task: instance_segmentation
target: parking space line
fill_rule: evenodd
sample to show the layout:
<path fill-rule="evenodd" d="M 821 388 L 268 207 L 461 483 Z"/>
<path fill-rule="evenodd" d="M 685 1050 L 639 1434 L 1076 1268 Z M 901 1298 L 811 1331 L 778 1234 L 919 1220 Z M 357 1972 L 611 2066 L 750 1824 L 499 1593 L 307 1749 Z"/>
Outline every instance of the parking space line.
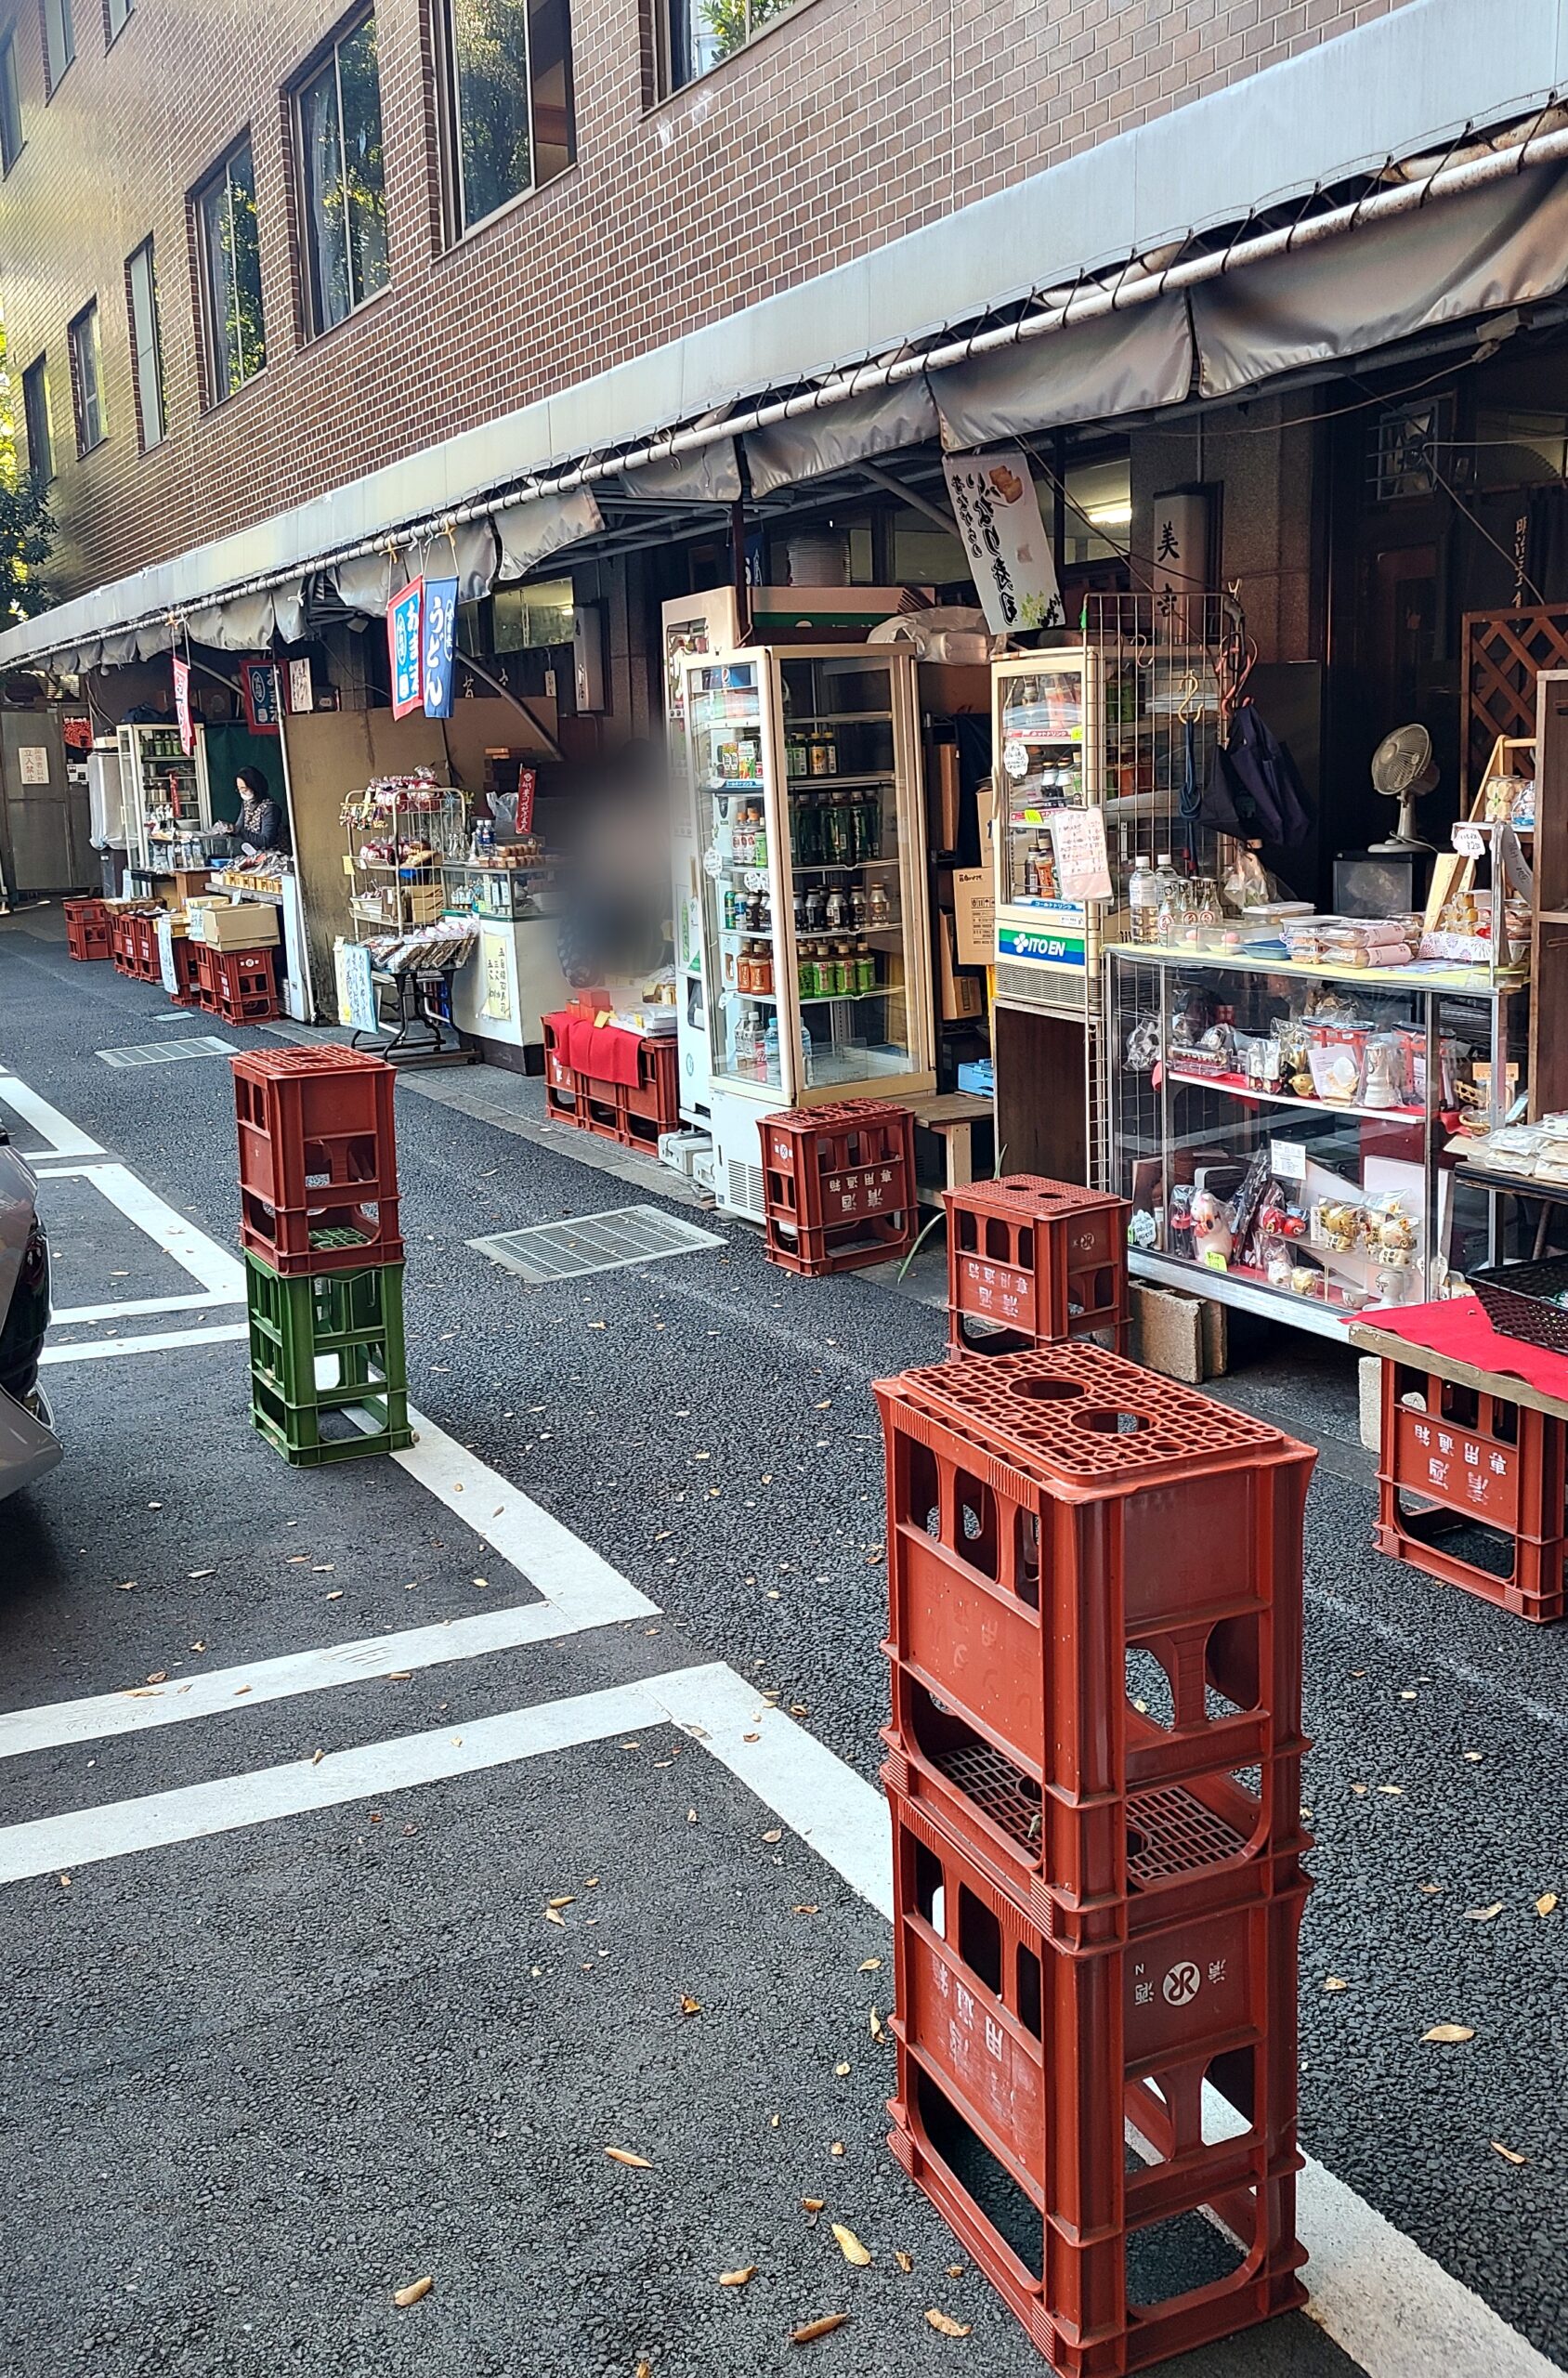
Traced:
<path fill-rule="evenodd" d="M 46 1179 L 85 1178 L 126 1217 L 166 1252 L 215 1301 L 242 1302 L 246 1297 L 243 1264 L 195 1223 L 182 1216 L 121 1162 L 112 1161 L 62 1165 L 52 1168 Z"/>
<path fill-rule="evenodd" d="M 67 1327 L 137 1317 L 162 1313 L 208 1309 L 229 1300 L 201 1291 L 167 1297 L 128 1300 L 122 1301 L 75 1307 L 53 1307 L 50 1327 Z"/>
<path fill-rule="evenodd" d="M 0 1716 L 0 1758 L 137 1733 L 233 1710 L 241 1695 L 244 1710 L 348 1683 L 385 1678 L 390 1670 L 412 1671 L 565 1637 L 597 1622 L 566 1614 L 543 1601 L 482 1612 L 471 1616 L 228 1666 L 189 1679 L 28 1708 Z"/>
<path fill-rule="evenodd" d="M 24 1160 L 33 1166 L 64 1156 L 75 1157 L 103 1155 L 102 1147 L 15 1075 L 0 1065 L 0 1102 L 51 1144 L 48 1148 L 25 1156 Z"/>
<path fill-rule="evenodd" d="M 249 1336 L 248 1323 L 241 1322 L 199 1328 L 105 1339 L 78 1345 L 46 1346 L 39 1357 L 41 1365 L 61 1365 L 83 1360 L 95 1360 L 167 1351 L 190 1345 L 243 1340 Z"/>

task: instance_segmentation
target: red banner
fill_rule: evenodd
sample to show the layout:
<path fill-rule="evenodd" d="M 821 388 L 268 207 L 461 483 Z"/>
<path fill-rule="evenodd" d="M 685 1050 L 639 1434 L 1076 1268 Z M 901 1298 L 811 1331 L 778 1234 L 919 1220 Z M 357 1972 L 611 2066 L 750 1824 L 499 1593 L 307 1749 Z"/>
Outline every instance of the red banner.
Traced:
<path fill-rule="evenodd" d="M 190 667 L 185 660 L 176 656 L 173 662 L 175 705 L 182 751 L 189 757 L 194 752 L 194 727 L 191 711 L 190 689 Z"/>

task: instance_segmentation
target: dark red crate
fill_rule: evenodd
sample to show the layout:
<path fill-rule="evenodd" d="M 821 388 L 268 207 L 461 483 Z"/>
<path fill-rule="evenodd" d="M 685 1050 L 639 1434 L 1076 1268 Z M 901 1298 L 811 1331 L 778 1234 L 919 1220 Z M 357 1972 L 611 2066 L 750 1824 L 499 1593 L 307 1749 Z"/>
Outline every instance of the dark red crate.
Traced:
<path fill-rule="evenodd" d="M 377 1054 L 333 1045 L 247 1052 L 232 1058 L 241 1184 L 269 1204 L 295 1209 L 320 1202 L 317 1190 L 350 1188 L 359 1196 L 394 1197 L 398 1188 L 394 1105 L 395 1069 Z"/>
<path fill-rule="evenodd" d="M 1290 1881 L 1306 1841 L 1300 1823 L 1302 1520 L 1313 1453 L 1264 1424 L 1090 1345 L 1068 1340 L 1027 1354 L 960 1360 L 876 1385 L 886 1441 L 892 1717 L 888 1771 L 900 1790 L 934 1808 L 1061 1939 L 1118 1938 L 1165 1895 L 1266 1896 Z"/>
<path fill-rule="evenodd" d="M 892 2149 L 1062 2378 L 1115 2378 L 1239 2331 L 1304 2301 L 1295 2223 L 1298 1939 L 1303 1888 L 1255 1904 L 1203 1913 L 1174 1906 L 1159 1930 L 1089 1955 L 1064 1951 L 927 1815 L 893 1796 L 897 2090 L 890 2104 Z M 1213 2260 L 1221 2249 L 1192 2219 L 1207 2211 L 1232 2234 L 1228 2268 L 1169 2293 L 1169 2274 L 1184 2257 L 1165 2226 L 1183 2222 Z M 1220 2124 L 1205 2102 L 1206 2084 L 1228 2101 L 1234 2117 Z M 1160 2287 L 1142 2276 L 1162 2245 Z M 1137 2162 L 1127 2153 L 1127 2124 L 1143 2143 Z"/>
<path fill-rule="evenodd" d="M 111 957 L 116 971 L 134 979 L 137 973 L 136 919 L 130 912 L 117 911 L 112 916 L 111 941 Z"/>
<path fill-rule="evenodd" d="M 1568 1423 L 1500 1396 L 1443 1378 L 1419 1364 L 1384 1360 L 1382 1375 L 1379 1518 L 1374 1539 L 1379 1549 L 1534 1624 L 1554 1623 L 1568 1613 Z M 1469 1558 L 1443 1541 L 1468 1527 L 1480 1530 L 1495 1554 L 1495 1566 Z"/>
<path fill-rule="evenodd" d="M 1008 1352 L 1068 1337 L 1099 1336 L 1125 1352 L 1131 1325 L 1127 1255 L 1128 1200 L 1041 1177 L 1020 1175 L 945 1191 L 947 1222 L 949 1336 L 954 1348 L 987 1352 Z"/>
<path fill-rule="evenodd" d="M 173 1003 L 180 1007 L 196 1008 L 200 1003 L 194 951 L 198 946 L 185 934 L 173 934 L 171 937 L 171 953 L 176 986 L 169 995 Z"/>
<path fill-rule="evenodd" d="M 774 1262 L 809 1277 L 891 1261 L 912 1247 L 918 1227 L 913 1117 L 908 1110 L 882 1101 L 861 1099 L 776 1113 L 759 1124 L 764 1187 L 765 1252 Z"/>
<path fill-rule="evenodd" d="M 270 947 L 242 950 L 222 950 L 200 942 L 197 978 L 199 1001 L 204 1010 L 233 1025 L 266 1021 L 281 1013 L 274 950 Z"/>

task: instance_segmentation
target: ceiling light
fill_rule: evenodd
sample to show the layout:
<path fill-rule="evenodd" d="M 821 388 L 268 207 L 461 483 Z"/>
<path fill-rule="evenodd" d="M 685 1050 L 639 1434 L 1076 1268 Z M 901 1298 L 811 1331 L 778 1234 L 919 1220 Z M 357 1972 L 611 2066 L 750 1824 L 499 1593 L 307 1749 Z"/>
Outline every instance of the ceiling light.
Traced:
<path fill-rule="evenodd" d="M 1132 504 L 1129 502 L 1089 508 L 1085 516 L 1091 524 L 1103 527 L 1130 525 L 1132 516 Z"/>

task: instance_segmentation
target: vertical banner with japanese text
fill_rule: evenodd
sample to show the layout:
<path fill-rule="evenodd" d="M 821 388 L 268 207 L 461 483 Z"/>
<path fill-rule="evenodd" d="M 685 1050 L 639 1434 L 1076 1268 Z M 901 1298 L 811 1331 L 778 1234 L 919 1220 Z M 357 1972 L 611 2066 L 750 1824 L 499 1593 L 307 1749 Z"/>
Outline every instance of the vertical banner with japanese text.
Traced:
<path fill-rule="evenodd" d="M 449 718 L 451 710 L 454 641 L 458 590 L 456 577 L 423 581 L 423 705 L 425 716 L 439 719 Z"/>
<path fill-rule="evenodd" d="M 1004 634 L 1063 624 L 1064 613 L 1050 537 L 1044 527 L 1029 460 L 1021 449 L 993 449 L 981 453 L 947 456 L 944 467 L 949 496 L 987 622 L 994 633 Z"/>
<path fill-rule="evenodd" d="M 189 758 L 194 751 L 194 725 L 191 708 L 190 668 L 188 662 L 176 655 L 173 658 L 174 700 L 182 752 Z"/>
<path fill-rule="evenodd" d="M 389 600 L 386 613 L 391 679 L 391 707 L 395 717 L 401 717 L 423 706 L 423 578 L 414 578 Z"/>

